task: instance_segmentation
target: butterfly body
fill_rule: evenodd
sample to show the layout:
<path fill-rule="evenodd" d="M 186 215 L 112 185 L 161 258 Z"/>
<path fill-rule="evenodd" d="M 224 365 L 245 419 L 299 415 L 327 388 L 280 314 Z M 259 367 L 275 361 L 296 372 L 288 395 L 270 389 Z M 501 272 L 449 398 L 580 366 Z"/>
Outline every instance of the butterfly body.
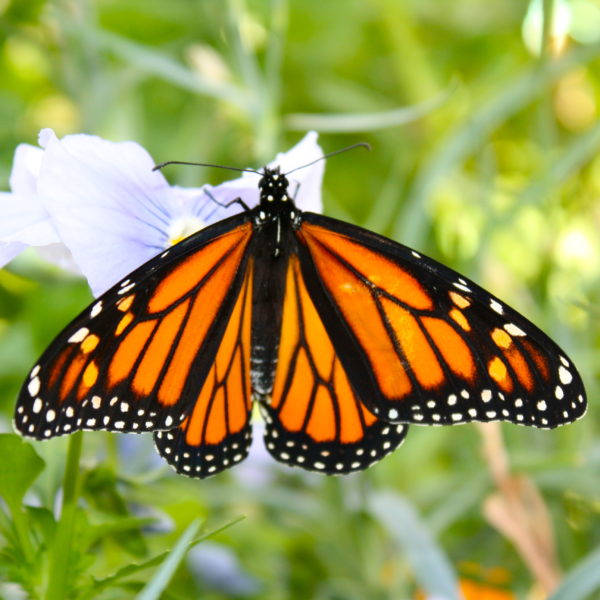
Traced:
<path fill-rule="evenodd" d="M 101 297 L 60 334 L 33 369 L 19 397 L 14 426 L 23 434 L 43 440 L 84 428 L 128 432 L 153 431 L 158 451 L 180 474 L 208 477 L 244 459 L 250 446 L 252 402 L 259 402 L 266 423 L 265 440 L 268 451 L 280 462 L 330 474 L 362 470 L 395 449 L 405 438 L 408 423 L 438 425 L 500 420 L 549 428 L 578 419 L 585 411 L 585 391 L 575 367 L 555 343 L 530 322 L 471 281 L 411 249 L 356 226 L 298 209 L 289 195 L 289 181 L 279 170 L 265 168 L 259 186 L 261 199 L 256 207 L 202 230 L 148 262 Z"/>

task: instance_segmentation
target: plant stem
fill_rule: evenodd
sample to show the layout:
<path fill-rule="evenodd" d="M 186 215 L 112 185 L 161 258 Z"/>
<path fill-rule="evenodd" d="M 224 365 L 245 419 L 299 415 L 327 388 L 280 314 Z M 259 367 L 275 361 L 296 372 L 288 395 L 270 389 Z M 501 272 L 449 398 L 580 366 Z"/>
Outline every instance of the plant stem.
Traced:
<path fill-rule="evenodd" d="M 83 435 L 80 431 L 70 436 L 67 458 L 67 462 L 63 484 L 63 496 L 61 512 L 50 553 L 49 563 L 48 584 L 44 600 L 63 600 L 68 597 L 69 571 L 72 567 L 71 562 L 72 546 L 77 508 L 77 502 L 79 490 L 78 480 L 79 462 L 81 454 Z"/>

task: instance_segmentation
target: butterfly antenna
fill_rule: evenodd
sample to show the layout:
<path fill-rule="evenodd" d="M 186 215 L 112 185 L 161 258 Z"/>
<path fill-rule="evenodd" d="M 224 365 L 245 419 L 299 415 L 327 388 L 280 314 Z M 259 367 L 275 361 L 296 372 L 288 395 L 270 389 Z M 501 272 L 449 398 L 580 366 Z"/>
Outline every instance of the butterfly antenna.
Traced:
<path fill-rule="evenodd" d="M 286 176 L 298 170 L 303 169 L 312 165 L 322 160 L 324 160 L 336 155 L 352 150 L 356 148 L 362 147 L 370 151 L 371 147 L 368 143 L 364 142 L 359 142 L 343 148 L 333 151 L 322 156 L 308 163 L 301 166 L 295 168 L 285 173 L 285 177 Z"/>
<path fill-rule="evenodd" d="M 152 170 L 156 171 L 170 165 L 178 165 L 197 166 L 219 168 L 233 171 L 244 172 L 248 172 L 260 175 L 263 173 L 252 169 L 246 168 L 240 168 L 215 164 L 207 163 L 203 163 L 180 161 L 167 161 L 158 164 L 154 166 Z"/>

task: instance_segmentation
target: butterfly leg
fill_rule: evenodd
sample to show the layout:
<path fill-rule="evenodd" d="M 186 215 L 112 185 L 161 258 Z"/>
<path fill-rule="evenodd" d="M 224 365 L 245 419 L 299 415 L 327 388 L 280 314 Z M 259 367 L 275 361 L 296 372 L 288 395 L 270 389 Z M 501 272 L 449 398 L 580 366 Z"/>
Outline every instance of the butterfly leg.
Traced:
<path fill-rule="evenodd" d="M 206 189 L 204 189 L 205 194 L 211 199 L 214 203 L 223 208 L 228 208 L 234 204 L 239 204 L 245 211 L 249 211 L 250 209 L 246 203 L 239 197 L 237 197 L 227 203 L 223 203 L 219 201 Z"/>

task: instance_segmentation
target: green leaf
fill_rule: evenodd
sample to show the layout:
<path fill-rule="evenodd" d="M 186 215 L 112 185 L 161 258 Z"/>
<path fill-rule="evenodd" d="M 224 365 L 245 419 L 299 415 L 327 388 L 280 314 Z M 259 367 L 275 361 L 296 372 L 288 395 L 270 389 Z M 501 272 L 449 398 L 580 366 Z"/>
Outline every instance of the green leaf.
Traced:
<path fill-rule="evenodd" d="M 53 514 L 49 509 L 42 507 L 27 506 L 26 511 L 27 517 L 33 530 L 41 533 L 42 540 L 46 547 L 50 547 L 56 532 L 56 526 L 57 524 Z"/>
<path fill-rule="evenodd" d="M 447 600 L 459 600 L 461 597 L 456 576 L 450 562 L 420 517 L 411 505 L 402 497 L 394 492 L 386 491 L 374 495 L 369 504 L 370 512 L 388 532 L 399 551 L 403 552 L 411 567 L 419 586 L 426 592 L 427 596 L 443 598 Z"/>
<path fill-rule="evenodd" d="M 557 157 L 551 160 L 537 176 L 533 178 L 533 184 L 522 193 L 521 202 L 537 203 L 552 193 L 565 180 L 574 173 L 578 172 L 583 166 L 591 161 L 598 153 L 600 149 L 600 124 L 597 124 L 585 133 L 576 137 Z"/>
<path fill-rule="evenodd" d="M 159 78 L 168 83 L 197 94 L 228 101 L 243 108 L 247 99 L 242 89 L 233 84 L 208 80 L 198 72 L 190 70 L 181 63 L 164 53 L 116 34 L 97 28 L 93 28 L 70 21 L 66 21 L 63 25 L 68 32 L 78 38 L 86 37 L 93 39 L 98 48 L 120 58 L 140 71 Z"/>
<path fill-rule="evenodd" d="M 182 535 L 175 546 L 166 558 L 159 569 L 137 597 L 138 600 L 158 600 L 190 547 L 190 545 L 200 526 L 200 520 L 196 518 L 188 527 Z"/>
<path fill-rule="evenodd" d="M 414 181 L 410 195 L 401 214 L 397 217 L 392 238 L 401 239 L 406 245 L 413 245 L 424 237 L 426 226 L 423 215 L 427 214 L 426 207 L 434 187 L 453 169 L 468 157 L 477 152 L 491 133 L 525 106 L 544 94 L 556 80 L 573 69 L 575 65 L 581 66 L 596 58 L 600 50 L 600 45 L 591 45 L 574 51 L 542 68 L 527 68 L 520 75 L 512 77 L 495 96 L 473 110 L 468 121 L 462 123 L 441 142 L 421 168 Z"/>
<path fill-rule="evenodd" d="M 403 125 L 413 122 L 434 111 L 448 99 L 455 86 L 451 86 L 451 88 L 421 103 L 410 106 L 384 111 L 366 113 L 344 114 L 335 113 L 331 114 L 316 114 L 298 113 L 290 114 L 285 117 L 286 129 L 299 131 L 316 130 L 322 133 L 329 132 L 342 132 L 347 133 L 373 131 Z"/>
<path fill-rule="evenodd" d="M 142 527 L 150 526 L 156 522 L 156 518 L 152 517 L 140 517 L 127 516 L 123 517 L 118 517 L 111 521 L 105 521 L 98 525 L 90 525 L 86 533 L 87 537 L 86 543 L 90 546 L 101 541 L 111 534 L 127 532 L 137 534 Z"/>
<path fill-rule="evenodd" d="M 559 587 L 547 600 L 583 600 L 597 596 L 591 594 L 600 590 L 600 549 L 597 550 L 581 561 L 568 573 Z"/>
<path fill-rule="evenodd" d="M 0 463 L 0 494 L 12 510 L 18 507 L 28 489 L 44 468 L 45 463 L 38 455 L 30 444 L 26 443 L 20 436 L 13 434 L 0 434 L 0 456 L 5 457 Z"/>
<path fill-rule="evenodd" d="M 142 563 L 130 564 L 120 569 L 112 575 L 101 580 L 94 580 L 91 590 L 84 594 L 82 594 L 82 598 L 95 598 L 100 591 L 109 587 L 114 587 L 121 579 L 135 574 L 141 571 L 155 566 L 168 559 L 170 552 L 166 551 Z M 245 517 L 241 516 L 222 526 L 188 542 L 186 551 L 201 542 L 216 534 L 225 530 L 241 521 Z"/>

